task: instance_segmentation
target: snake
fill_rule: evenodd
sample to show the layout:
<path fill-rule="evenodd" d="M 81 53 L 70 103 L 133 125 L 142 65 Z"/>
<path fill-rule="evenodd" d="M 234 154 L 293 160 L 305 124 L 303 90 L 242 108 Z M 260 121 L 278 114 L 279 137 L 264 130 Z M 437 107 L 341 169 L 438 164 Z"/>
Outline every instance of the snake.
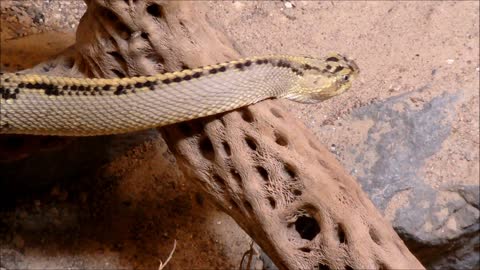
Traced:
<path fill-rule="evenodd" d="M 277 55 L 249 57 L 213 65 L 173 72 L 144 76 L 117 78 L 82 78 L 20 73 L 0 73 L 0 134 L 48 135 L 63 136 L 93 136 L 119 134 L 159 127 L 234 110 L 266 99 L 283 98 L 304 103 L 316 103 L 341 94 L 351 87 L 353 78 L 360 72 L 354 61 L 338 53 L 331 53 L 323 57 Z"/>

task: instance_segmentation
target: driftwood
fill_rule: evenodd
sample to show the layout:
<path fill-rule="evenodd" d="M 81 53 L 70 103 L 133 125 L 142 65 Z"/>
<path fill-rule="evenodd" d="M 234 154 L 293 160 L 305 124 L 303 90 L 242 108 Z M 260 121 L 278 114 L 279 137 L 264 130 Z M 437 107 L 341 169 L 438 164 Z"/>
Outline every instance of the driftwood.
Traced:
<path fill-rule="evenodd" d="M 423 269 L 422 265 L 410 252 L 389 223 L 378 212 L 357 183 L 303 125 L 287 113 L 277 101 L 271 100 L 221 115 L 178 124 L 159 129 L 187 177 L 196 182 L 211 200 L 233 218 L 264 250 L 280 269 Z M 194 67 L 230 60 L 239 56 L 228 39 L 211 24 L 202 3 L 170 2 L 135 0 L 86 0 L 88 9 L 79 26 L 75 48 L 53 61 L 36 67 L 34 71 L 44 71 L 43 67 L 49 66 L 47 73 L 84 77 L 111 77 L 143 75 Z"/>

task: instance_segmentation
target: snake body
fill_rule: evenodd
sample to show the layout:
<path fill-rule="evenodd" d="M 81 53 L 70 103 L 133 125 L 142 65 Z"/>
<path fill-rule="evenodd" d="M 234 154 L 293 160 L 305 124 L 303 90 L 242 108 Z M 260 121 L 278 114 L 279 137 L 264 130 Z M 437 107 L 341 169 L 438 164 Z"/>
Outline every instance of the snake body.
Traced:
<path fill-rule="evenodd" d="M 265 99 L 283 97 L 302 102 L 315 102 L 326 99 L 341 93 L 350 87 L 352 78 L 358 73 L 358 68 L 352 61 L 338 54 L 332 54 L 322 59 L 307 57 L 285 56 L 252 57 L 205 67 L 155 75 L 113 79 L 100 79 L 57 77 L 34 74 L 5 73 L 0 75 L 0 134 L 18 134 L 80 136 L 89 136 L 124 133 L 161 126 L 224 112 L 252 104 Z"/>

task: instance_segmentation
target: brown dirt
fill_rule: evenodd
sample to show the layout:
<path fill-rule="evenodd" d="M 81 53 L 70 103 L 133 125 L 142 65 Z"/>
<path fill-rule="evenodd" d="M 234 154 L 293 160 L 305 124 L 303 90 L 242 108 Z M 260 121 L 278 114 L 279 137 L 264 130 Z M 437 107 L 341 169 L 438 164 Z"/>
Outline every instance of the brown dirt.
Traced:
<path fill-rule="evenodd" d="M 296 8 L 286 8 L 284 2 L 209 2 L 210 10 L 209 18 L 234 41 L 236 48 L 246 55 L 278 53 L 320 55 L 330 51 L 339 51 L 353 57 L 362 69 L 361 77 L 352 89 L 340 97 L 315 105 L 302 105 L 284 101 L 294 114 L 312 129 L 323 144 L 330 146 L 344 164 L 352 164 L 346 153 L 362 141 L 370 124 L 366 122 L 353 127 L 346 124 L 352 109 L 383 100 L 428 85 L 428 90 L 418 94 L 412 100 L 413 104 L 428 101 L 442 92 L 464 90 L 453 115 L 454 132 L 443 144 L 441 151 L 432 156 L 424 167 L 424 173 L 432 186 L 438 186 L 454 179 L 462 179 L 463 183 L 476 184 L 479 178 L 479 93 L 479 47 L 478 2 L 380 2 L 376 3 L 354 2 L 294 2 Z M 123 176 L 121 186 L 115 189 L 118 196 L 102 211 L 117 210 L 116 220 L 127 220 L 117 225 L 114 219 L 101 224 L 107 229 L 90 228 L 84 237 L 85 242 L 75 247 L 52 246 L 47 250 L 43 249 L 34 236 L 10 230 L 4 240 L 17 251 L 21 251 L 27 268 L 57 267 L 118 268 L 154 268 L 158 258 L 164 259 L 170 251 L 174 238 L 178 241 L 177 250 L 170 264 L 171 268 L 237 268 L 243 252 L 247 250 L 250 240 L 229 217 L 208 205 L 198 203 L 200 199 L 175 169 L 174 162 L 164 145 L 149 145 L 144 149 L 136 148 L 113 162 L 106 170 Z M 85 6 L 79 1 L 1 1 L 1 63 L 8 69 L 28 68 L 73 43 L 73 35 L 53 32 L 73 32 Z M 55 186 L 49 196 L 34 195 L 17 209 L 19 222 L 27 222 L 33 208 L 49 217 L 54 216 L 59 224 L 65 223 L 71 213 L 77 213 L 61 199 L 65 191 Z M 134 241 L 121 237 L 138 219 L 143 221 L 139 228 L 133 228 L 139 237 Z M 128 202 L 128 212 L 115 206 L 118 202 Z M 400 204 L 405 201 L 400 196 L 393 203 Z M 58 17 L 60 8 L 69 15 Z M 394 211 L 396 205 L 389 205 L 387 213 Z M 90 192 L 83 190 L 80 197 L 89 196 Z M 21 37 L 39 33 L 46 33 L 26 38 Z"/>

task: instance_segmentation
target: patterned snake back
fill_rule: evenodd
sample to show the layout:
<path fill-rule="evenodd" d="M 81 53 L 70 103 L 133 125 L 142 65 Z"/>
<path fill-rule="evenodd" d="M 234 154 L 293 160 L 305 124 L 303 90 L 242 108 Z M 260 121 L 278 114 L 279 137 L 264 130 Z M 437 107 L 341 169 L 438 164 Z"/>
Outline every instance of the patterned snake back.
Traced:
<path fill-rule="evenodd" d="M 352 79 L 359 71 L 354 62 L 338 54 L 332 54 L 322 59 L 307 57 L 283 56 L 253 57 L 190 70 L 155 75 L 114 79 L 100 79 L 55 77 L 33 74 L 22 74 L 6 73 L 0 75 L 0 134 L 19 134 L 81 136 L 89 136 L 124 133 L 161 126 L 211 115 L 249 105 L 268 98 L 287 98 L 301 102 L 318 102 L 342 93 L 350 87 Z"/>

